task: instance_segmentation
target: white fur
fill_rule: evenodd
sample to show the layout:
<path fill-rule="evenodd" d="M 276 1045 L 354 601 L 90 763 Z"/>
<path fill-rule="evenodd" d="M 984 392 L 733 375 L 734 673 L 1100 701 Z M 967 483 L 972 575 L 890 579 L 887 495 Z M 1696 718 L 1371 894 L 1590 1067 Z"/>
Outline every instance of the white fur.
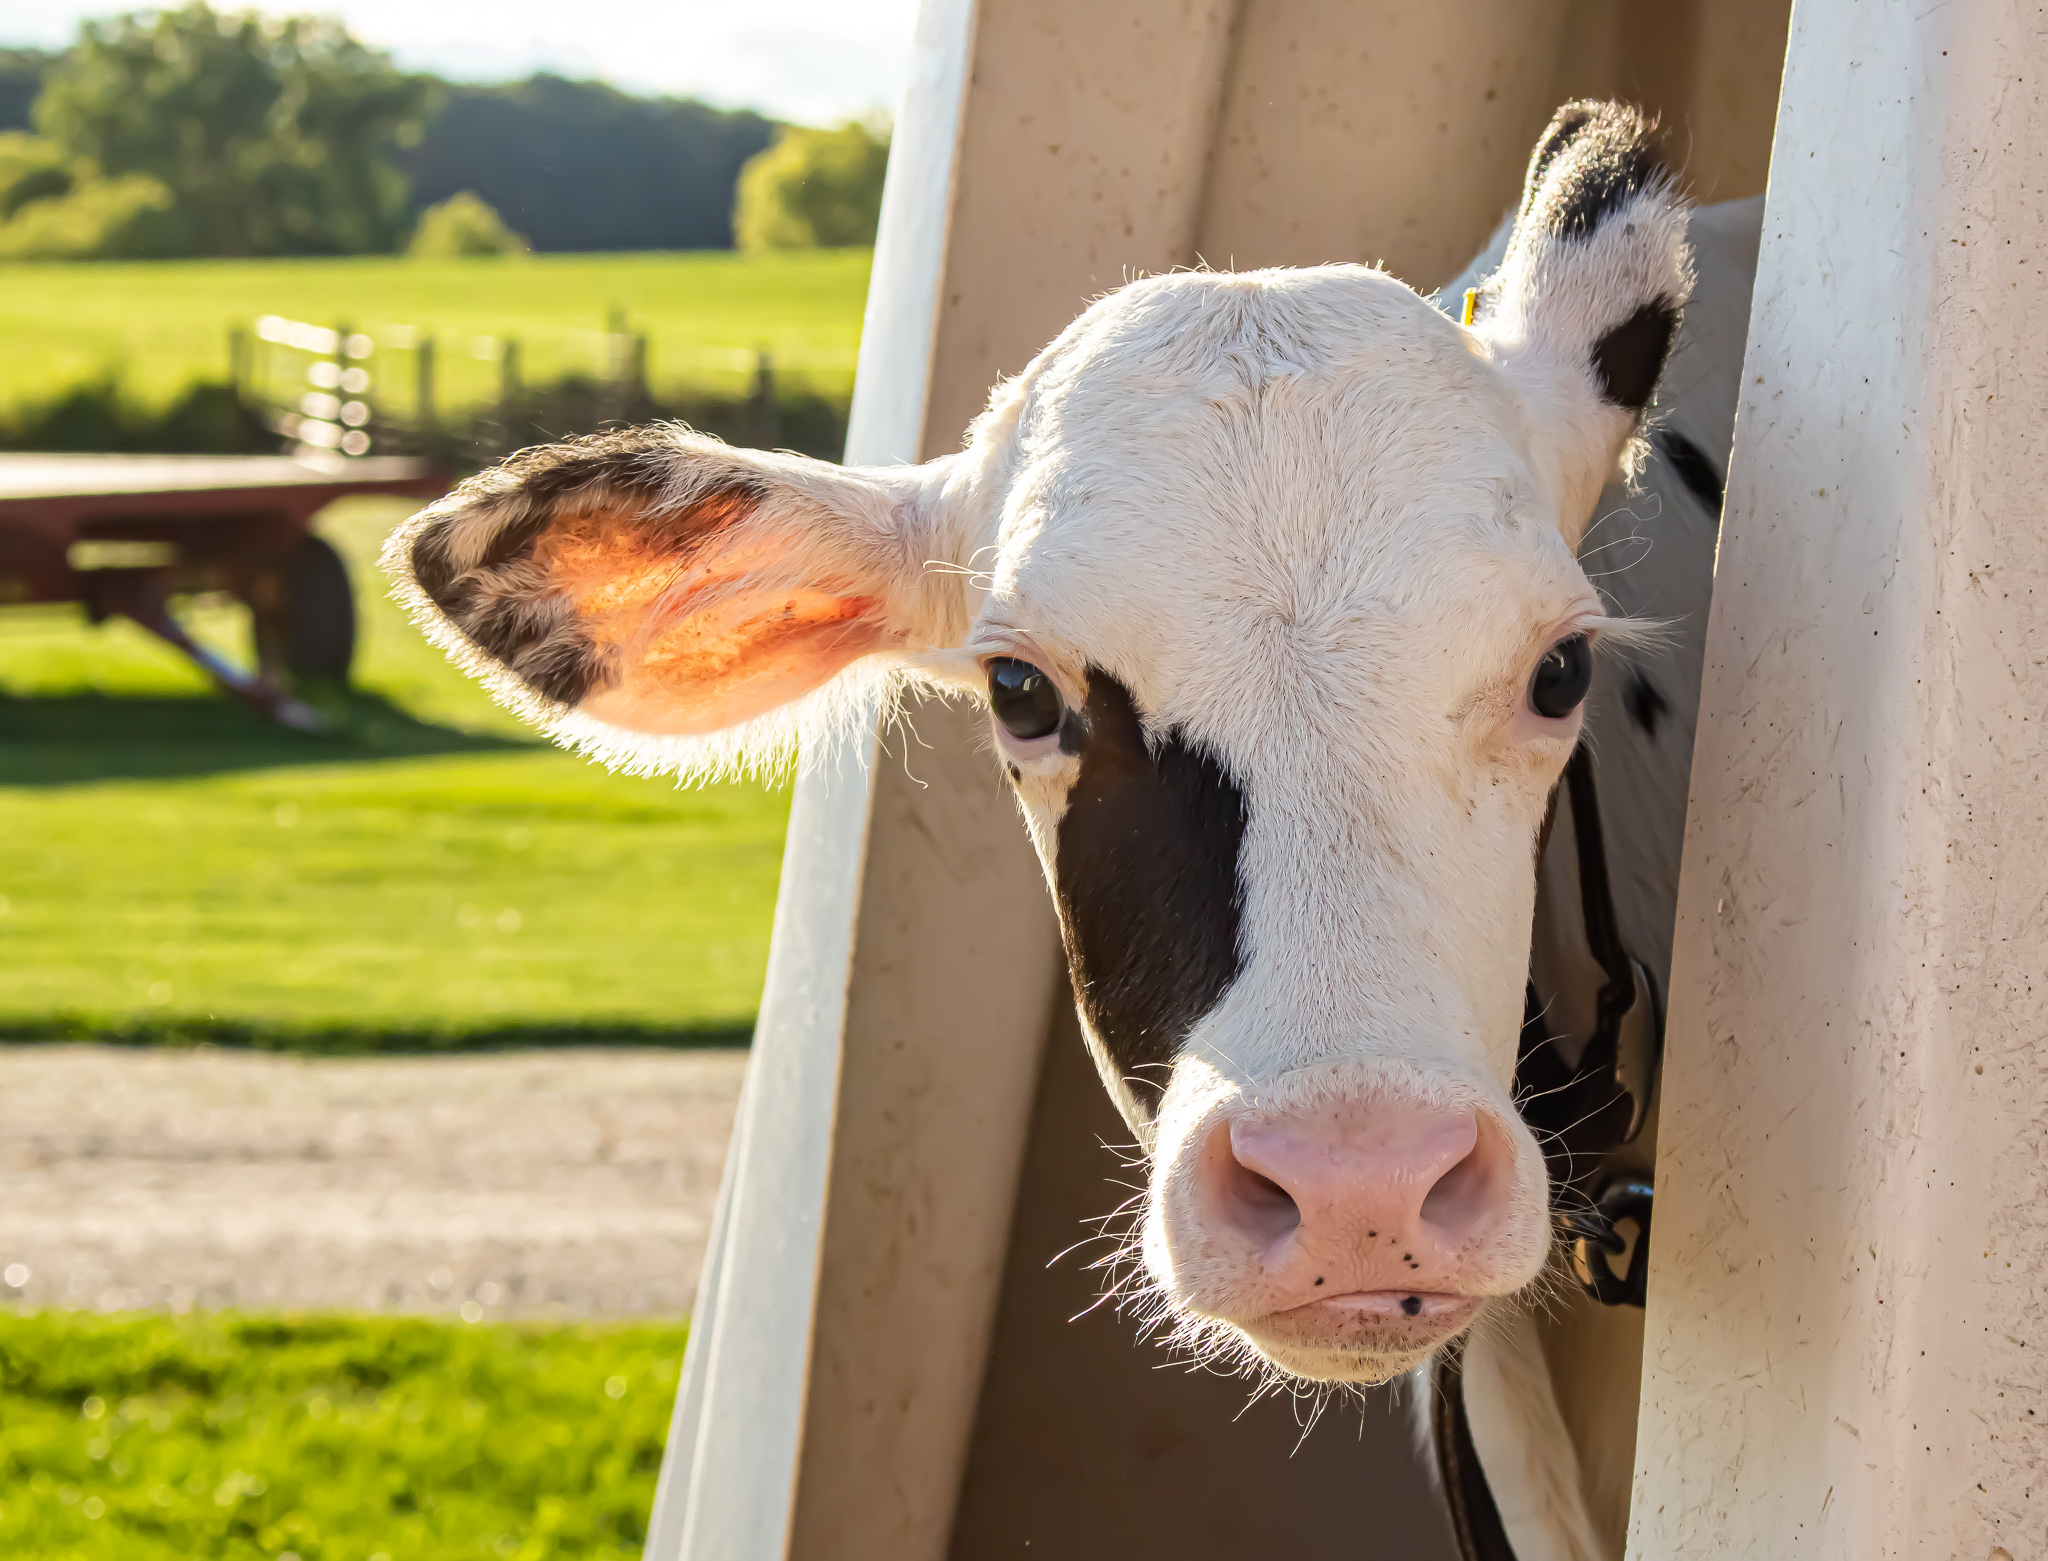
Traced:
<path fill-rule="evenodd" d="M 1640 446 L 1629 443 L 1636 420 L 1600 399 L 1587 356 L 1576 344 L 1595 341 L 1621 323 L 1648 297 L 1660 294 L 1682 303 L 1692 291 L 1693 267 L 1686 241 L 1687 208 L 1657 182 L 1629 199 L 1587 238 L 1565 242 L 1537 240 L 1522 228 L 1512 231 L 1499 267 L 1485 288 L 1490 310 L 1478 327 L 1495 362 L 1521 392 L 1521 403 L 1538 422 L 1531 441 L 1537 464 L 1554 487 L 1559 515 L 1570 517 L 1568 539 L 1575 547 L 1597 494 L 1613 474 L 1614 458 L 1598 452 L 1620 447 L 1632 472 L 1642 456 Z"/>
<path fill-rule="evenodd" d="M 1559 1409 L 1533 1317 L 1524 1307 L 1500 1308 L 1464 1345 L 1463 1378 L 1468 1428 L 1504 1527 L 1515 1547 L 1517 1561 L 1617 1561 L 1598 1540 L 1583 1497 L 1578 1458 Z"/>

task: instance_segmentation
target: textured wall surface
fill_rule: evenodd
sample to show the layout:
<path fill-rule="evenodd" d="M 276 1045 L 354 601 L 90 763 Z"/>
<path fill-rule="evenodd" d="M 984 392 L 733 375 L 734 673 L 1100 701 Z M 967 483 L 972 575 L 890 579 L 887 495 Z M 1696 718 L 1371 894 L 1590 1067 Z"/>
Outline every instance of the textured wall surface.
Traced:
<path fill-rule="evenodd" d="M 2048 396 L 2047 25 L 2040 7 L 1995 0 L 1945 8 L 1802 0 L 1793 24 L 1709 635 L 1674 969 L 1632 1556 L 2035 1558 L 2048 1552 L 2048 1345 L 2042 1277 L 2048 1259 L 2048 801 L 2048 536 L 2040 515 L 2048 461 L 2038 410 Z"/>

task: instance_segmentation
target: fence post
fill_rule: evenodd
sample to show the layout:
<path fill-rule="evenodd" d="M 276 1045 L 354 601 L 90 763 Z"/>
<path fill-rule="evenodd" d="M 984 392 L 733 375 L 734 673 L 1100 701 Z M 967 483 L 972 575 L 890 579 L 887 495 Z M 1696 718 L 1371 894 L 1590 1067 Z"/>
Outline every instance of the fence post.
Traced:
<path fill-rule="evenodd" d="M 764 348 L 757 351 L 754 385 L 750 403 L 749 444 L 758 449 L 774 449 L 781 441 L 780 417 L 770 353 Z"/>
<path fill-rule="evenodd" d="M 350 398 L 347 388 L 347 377 L 351 364 L 349 346 L 353 330 L 351 323 L 344 319 L 334 326 L 335 342 L 333 355 L 335 377 L 332 393 L 335 408 L 332 414 L 333 437 L 335 441 L 333 448 L 336 453 L 347 454 L 348 432 L 341 410 Z"/>
<path fill-rule="evenodd" d="M 520 342 L 508 336 L 503 343 L 500 362 L 501 376 L 499 412 L 497 420 L 499 427 L 498 455 L 509 453 L 516 443 L 514 430 L 518 404 L 522 394 Z"/>
<path fill-rule="evenodd" d="M 430 446 L 435 440 L 437 425 L 435 401 L 435 338 L 430 333 L 420 336 L 416 347 L 414 420 L 418 436 L 423 446 Z"/>

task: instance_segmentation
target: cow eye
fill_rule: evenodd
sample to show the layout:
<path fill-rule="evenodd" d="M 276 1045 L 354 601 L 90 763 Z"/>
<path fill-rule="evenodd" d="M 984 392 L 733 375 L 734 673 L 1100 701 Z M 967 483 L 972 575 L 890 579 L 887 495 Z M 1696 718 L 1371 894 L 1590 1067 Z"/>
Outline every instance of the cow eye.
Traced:
<path fill-rule="evenodd" d="M 1545 653 L 1533 675 L 1529 690 L 1529 703 L 1538 715 L 1551 719 L 1564 719 L 1582 704 L 1588 692 L 1592 671 L 1591 651 L 1585 634 L 1574 634 L 1553 644 Z"/>
<path fill-rule="evenodd" d="M 990 707 L 997 720 L 1012 736 L 1022 740 L 1040 739 L 1057 731 L 1064 713 L 1063 699 L 1053 681 L 1038 667 L 1016 658 L 994 658 L 987 665 Z"/>

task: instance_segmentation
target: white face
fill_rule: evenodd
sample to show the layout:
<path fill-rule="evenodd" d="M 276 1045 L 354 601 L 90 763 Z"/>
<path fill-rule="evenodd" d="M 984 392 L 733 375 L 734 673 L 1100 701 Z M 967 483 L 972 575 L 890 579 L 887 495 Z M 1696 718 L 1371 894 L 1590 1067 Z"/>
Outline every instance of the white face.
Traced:
<path fill-rule="evenodd" d="M 1129 289 L 1054 345 L 990 412 L 965 462 L 1003 478 L 985 590 L 962 652 L 1003 679 L 990 725 L 1059 902 L 1084 1023 L 1104 1079 L 1154 1157 L 1142 1257 L 1174 1310 L 1304 1376 L 1386 1377 L 1535 1275 L 1549 1250 L 1544 1162 L 1509 1095 L 1522 1016 L 1537 829 L 1580 727 L 1577 700 L 1549 673 L 1543 714 L 1529 694 L 1546 655 L 1575 669 L 1602 616 L 1530 451 L 1515 393 L 1469 334 L 1392 278 L 1354 268 L 1161 279 Z"/>
<path fill-rule="evenodd" d="M 920 677 L 989 694 L 993 735 L 1058 901 L 1078 1006 L 1106 1084 L 1152 1156 L 1141 1261 L 1189 1342 L 1319 1380 L 1379 1380 L 1405 1369 L 1539 1273 L 1551 1245 L 1546 1170 L 1511 1096 L 1528 956 L 1537 838 L 1549 794 L 1574 744 L 1600 606 L 1572 554 L 1587 513 L 1647 402 L 1688 285 L 1682 211 L 1643 160 L 1639 121 L 1569 109 L 1539 146 L 1516 234 L 1474 326 L 1458 325 L 1392 278 L 1357 267 L 1148 279 L 1099 301 L 993 400 L 962 454 L 914 468 L 850 471 L 656 428 L 526 452 L 423 513 L 394 537 L 386 558 L 421 623 L 507 701 L 564 740 L 637 768 L 713 774 L 834 721 L 862 678 Z"/>

